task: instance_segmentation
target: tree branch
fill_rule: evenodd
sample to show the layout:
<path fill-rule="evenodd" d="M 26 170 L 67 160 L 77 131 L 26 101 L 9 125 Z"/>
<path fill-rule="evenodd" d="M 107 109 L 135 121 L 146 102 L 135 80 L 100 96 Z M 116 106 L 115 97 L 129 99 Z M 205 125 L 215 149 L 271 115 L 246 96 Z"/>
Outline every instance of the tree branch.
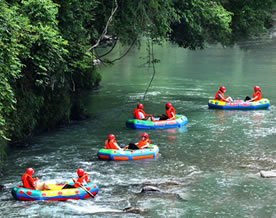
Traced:
<path fill-rule="evenodd" d="M 111 52 L 112 52 L 112 51 L 115 47 L 116 45 L 118 40 L 116 40 L 111 49 L 105 53 L 97 57 L 99 59 L 105 56 Z"/>
<path fill-rule="evenodd" d="M 131 49 L 135 43 L 136 41 L 136 39 L 134 39 L 132 43 L 128 49 L 122 56 L 111 61 L 110 63 L 114 63 L 114 62 L 119 60 L 123 58 L 124 56 L 128 54 L 128 53 Z"/>
<path fill-rule="evenodd" d="M 113 17 L 117 9 L 118 9 L 118 5 L 117 0 L 114 0 L 115 4 L 115 8 L 113 8 L 110 16 L 103 31 L 101 35 L 98 39 L 96 43 L 97 44 L 95 44 L 87 50 L 89 51 L 93 50 L 95 48 L 99 45 L 100 42 L 106 34 L 107 33 L 107 29 L 112 20 Z"/>

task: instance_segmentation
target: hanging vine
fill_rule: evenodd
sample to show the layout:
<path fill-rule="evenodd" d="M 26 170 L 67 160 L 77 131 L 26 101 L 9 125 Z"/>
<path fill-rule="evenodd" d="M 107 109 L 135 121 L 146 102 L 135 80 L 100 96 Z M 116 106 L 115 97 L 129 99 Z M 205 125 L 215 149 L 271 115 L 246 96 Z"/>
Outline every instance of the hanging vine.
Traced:
<path fill-rule="evenodd" d="M 148 59 L 147 63 L 149 68 L 152 67 L 152 76 L 147 88 L 145 92 L 143 97 L 143 101 L 144 101 L 147 93 L 154 79 L 156 73 L 155 64 L 160 62 L 160 60 L 156 59 L 155 60 L 154 53 L 154 41 L 152 39 L 148 39 L 147 42 Z"/>

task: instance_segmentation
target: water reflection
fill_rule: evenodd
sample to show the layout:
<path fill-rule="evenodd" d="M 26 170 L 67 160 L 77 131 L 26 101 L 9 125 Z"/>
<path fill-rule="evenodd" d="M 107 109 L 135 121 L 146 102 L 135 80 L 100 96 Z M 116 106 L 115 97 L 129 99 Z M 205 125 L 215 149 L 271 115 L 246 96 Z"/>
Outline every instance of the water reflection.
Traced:
<path fill-rule="evenodd" d="M 187 132 L 187 126 L 186 125 L 179 128 L 162 129 L 155 130 L 157 131 L 155 132 L 161 135 L 165 136 L 166 137 L 162 139 L 165 140 L 166 140 L 167 143 L 172 143 L 176 141 L 177 139 L 178 137 L 179 139 L 179 134 L 182 134 Z"/>
<path fill-rule="evenodd" d="M 221 110 L 213 110 L 213 114 L 216 119 L 216 123 L 219 124 L 224 124 L 226 122 L 225 117 L 226 113 L 229 113 L 229 111 Z"/>

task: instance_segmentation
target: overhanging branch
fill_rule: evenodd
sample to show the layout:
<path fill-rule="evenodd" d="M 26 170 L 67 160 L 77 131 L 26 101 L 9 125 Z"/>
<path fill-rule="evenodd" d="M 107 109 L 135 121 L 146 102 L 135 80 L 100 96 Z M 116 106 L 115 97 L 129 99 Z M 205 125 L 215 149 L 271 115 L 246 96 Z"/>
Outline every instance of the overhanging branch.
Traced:
<path fill-rule="evenodd" d="M 99 45 L 100 42 L 106 34 L 107 33 L 107 29 L 112 20 L 113 17 L 117 9 L 118 9 L 118 5 L 117 0 L 114 0 L 115 4 L 115 8 L 113 8 L 110 16 L 103 31 L 101 35 L 98 39 L 96 43 L 97 44 L 95 44 L 87 50 L 89 51 L 93 50 L 95 48 Z"/>
<path fill-rule="evenodd" d="M 114 62 L 119 60 L 123 58 L 124 56 L 128 54 L 128 53 L 131 49 L 135 43 L 136 41 L 136 39 L 134 39 L 132 43 L 128 49 L 123 55 L 118 58 L 115 59 L 111 61 L 111 63 L 115 63 Z"/>

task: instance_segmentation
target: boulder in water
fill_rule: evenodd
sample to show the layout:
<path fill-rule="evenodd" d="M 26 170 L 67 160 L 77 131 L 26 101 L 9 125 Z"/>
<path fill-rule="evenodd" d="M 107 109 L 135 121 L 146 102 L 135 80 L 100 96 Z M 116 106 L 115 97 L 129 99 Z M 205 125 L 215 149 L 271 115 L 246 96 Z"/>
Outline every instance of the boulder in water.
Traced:
<path fill-rule="evenodd" d="M 124 209 L 123 208 L 123 212 L 132 213 L 142 213 L 145 211 L 143 209 L 134 207 L 128 207 Z"/>
<path fill-rule="evenodd" d="M 260 173 L 261 177 L 266 178 L 272 178 L 276 177 L 276 170 L 273 170 L 269 171 L 260 171 Z"/>
<path fill-rule="evenodd" d="M 5 186 L 0 184 L 0 191 L 3 191 L 5 188 Z"/>
<path fill-rule="evenodd" d="M 160 189 L 154 186 L 146 186 L 142 188 L 141 193 L 154 192 L 159 192 L 160 194 L 161 190 Z"/>

